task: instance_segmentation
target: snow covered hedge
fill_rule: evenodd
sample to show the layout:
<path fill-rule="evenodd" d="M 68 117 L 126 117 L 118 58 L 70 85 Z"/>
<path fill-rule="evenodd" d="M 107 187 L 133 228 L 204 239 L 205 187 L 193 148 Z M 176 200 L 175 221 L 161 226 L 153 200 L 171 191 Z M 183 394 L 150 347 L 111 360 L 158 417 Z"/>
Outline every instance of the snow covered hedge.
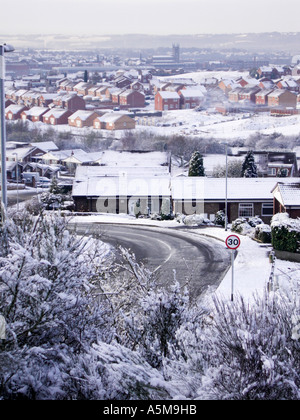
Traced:
<path fill-rule="evenodd" d="M 272 244 L 274 248 L 279 251 L 284 251 L 294 253 L 300 253 L 300 219 L 291 219 L 287 213 L 279 213 L 274 215 L 271 222 L 272 236 Z"/>
<path fill-rule="evenodd" d="M 263 221 L 258 217 L 253 217 L 248 219 L 243 218 L 239 218 L 232 222 L 231 229 L 233 231 L 240 234 L 250 236 L 248 237 L 254 238 L 264 243 L 271 243 L 271 229 L 269 225 L 263 223 Z"/>

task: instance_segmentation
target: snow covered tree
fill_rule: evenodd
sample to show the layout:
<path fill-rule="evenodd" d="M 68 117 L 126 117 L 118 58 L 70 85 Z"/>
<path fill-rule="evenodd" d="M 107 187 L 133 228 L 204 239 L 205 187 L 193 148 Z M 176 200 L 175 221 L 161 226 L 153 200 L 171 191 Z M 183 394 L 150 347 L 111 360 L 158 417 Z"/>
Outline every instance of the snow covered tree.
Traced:
<path fill-rule="evenodd" d="M 10 398 L 46 398 L 46 394 L 50 398 L 70 398 L 72 378 L 67 374 L 74 361 L 74 357 L 99 339 L 110 339 L 110 326 L 105 304 L 99 305 L 93 297 L 93 288 L 91 280 L 95 274 L 94 266 L 87 261 L 90 250 L 90 241 L 84 238 L 79 239 L 67 231 L 65 219 L 42 215 L 34 218 L 26 216 L 26 222 L 19 220 L 18 225 L 9 219 L 2 231 L 2 237 L 6 238 L 5 255 L 0 258 L 0 303 L 1 313 L 6 321 L 6 339 L 0 350 L 0 394 Z M 48 389 L 44 388 L 48 383 Z"/>
<path fill-rule="evenodd" d="M 189 167 L 189 176 L 194 177 L 203 177 L 205 176 L 205 172 L 203 162 L 203 158 L 199 151 L 195 151 L 197 152 L 194 152 L 190 160 Z"/>
<path fill-rule="evenodd" d="M 244 163 L 243 161 L 241 176 L 247 178 L 254 178 L 258 177 L 257 171 L 257 167 L 255 163 L 254 155 L 252 151 L 248 151 L 245 158 Z"/>

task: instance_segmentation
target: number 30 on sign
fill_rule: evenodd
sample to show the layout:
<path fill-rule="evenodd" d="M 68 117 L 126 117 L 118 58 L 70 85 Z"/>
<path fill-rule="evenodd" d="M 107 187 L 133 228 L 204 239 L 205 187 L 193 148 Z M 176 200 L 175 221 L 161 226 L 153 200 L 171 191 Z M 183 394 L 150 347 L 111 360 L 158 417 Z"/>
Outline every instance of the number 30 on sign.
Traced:
<path fill-rule="evenodd" d="M 235 250 L 239 247 L 241 243 L 239 237 L 235 235 L 229 235 L 231 236 L 227 237 L 226 241 L 225 241 L 227 248 L 234 250 Z"/>

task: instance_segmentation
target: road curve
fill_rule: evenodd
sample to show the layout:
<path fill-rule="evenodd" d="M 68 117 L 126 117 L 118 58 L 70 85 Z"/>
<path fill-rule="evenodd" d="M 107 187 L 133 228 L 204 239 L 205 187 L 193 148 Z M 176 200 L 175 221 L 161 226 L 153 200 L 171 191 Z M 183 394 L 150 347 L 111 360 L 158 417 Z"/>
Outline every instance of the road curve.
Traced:
<path fill-rule="evenodd" d="M 216 240 L 202 236 L 188 229 L 180 230 L 182 229 L 162 228 L 128 225 L 90 224 L 81 224 L 76 226 L 76 233 L 89 235 L 96 232 L 101 234 L 101 240 L 114 246 L 120 245 L 125 248 L 130 249 L 136 256 L 137 261 L 144 263 L 146 267 L 156 274 L 159 283 L 165 287 L 170 286 L 174 280 L 174 274 L 181 285 L 188 284 L 190 292 L 194 298 L 198 297 L 210 286 L 217 287 L 220 283 L 230 264 L 230 253 L 222 243 Z"/>

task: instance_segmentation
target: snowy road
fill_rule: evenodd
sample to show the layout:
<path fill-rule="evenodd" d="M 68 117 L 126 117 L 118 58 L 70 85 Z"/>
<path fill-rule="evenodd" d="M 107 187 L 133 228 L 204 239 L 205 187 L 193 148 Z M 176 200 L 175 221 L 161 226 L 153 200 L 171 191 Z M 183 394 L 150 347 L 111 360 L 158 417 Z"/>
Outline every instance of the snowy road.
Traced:
<path fill-rule="evenodd" d="M 187 283 L 192 296 L 196 298 L 210 286 L 218 287 L 224 276 L 230 264 L 230 254 L 223 244 L 211 238 L 206 238 L 193 233 L 193 230 L 185 229 L 167 229 L 151 227 L 152 228 L 124 225 L 81 224 L 77 226 L 77 233 L 82 234 L 89 234 L 96 232 L 101 233 L 101 240 L 114 246 L 120 245 L 131 250 L 136 255 L 137 261 L 143 262 L 147 268 L 155 272 L 160 283 L 167 287 L 171 284 L 174 278 L 174 269 L 176 272 L 176 279 L 183 285 Z"/>

